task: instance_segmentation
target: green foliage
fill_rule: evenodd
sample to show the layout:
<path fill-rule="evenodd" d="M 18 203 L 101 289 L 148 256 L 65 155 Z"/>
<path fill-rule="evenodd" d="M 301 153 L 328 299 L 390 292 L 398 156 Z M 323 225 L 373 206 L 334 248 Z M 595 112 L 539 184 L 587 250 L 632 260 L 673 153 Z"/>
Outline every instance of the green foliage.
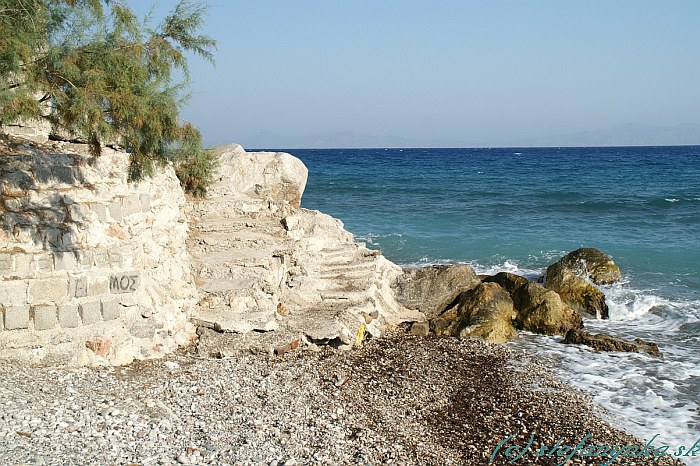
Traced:
<path fill-rule="evenodd" d="M 199 132 L 192 126 L 180 121 L 179 110 L 188 97 L 185 92 L 189 77 L 186 54 L 195 54 L 213 62 L 214 40 L 199 33 L 203 26 L 204 5 L 183 0 L 153 29 L 146 20 L 139 19 L 123 2 L 115 0 L 0 0 L 0 124 L 21 120 L 49 119 L 55 130 L 83 138 L 88 142 L 93 155 L 98 156 L 102 145 L 115 142 L 128 149 L 131 157 L 130 173 L 132 180 L 150 175 L 155 165 L 174 162 L 187 181 L 182 184 L 203 194 L 210 176 L 207 172 L 215 166 L 212 159 L 202 147 Z M 174 75 L 179 73 L 185 77 L 184 82 L 175 82 Z"/>
<path fill-rule="evenodd" d="M 218 166 L 218 155 L 212 150 L 207 150 L 202 147 L 202 142 L 200 133 L 193 127 L 189 124 L 184 124 L 182 130 L 181 139 L 179 145 L 173 148 L 171 152 L 175 166 L 176 173 L 185 191 L 197 197 L 202 197 L 206 195 L 206 189 L 214 180 L 213 176 Z"/>

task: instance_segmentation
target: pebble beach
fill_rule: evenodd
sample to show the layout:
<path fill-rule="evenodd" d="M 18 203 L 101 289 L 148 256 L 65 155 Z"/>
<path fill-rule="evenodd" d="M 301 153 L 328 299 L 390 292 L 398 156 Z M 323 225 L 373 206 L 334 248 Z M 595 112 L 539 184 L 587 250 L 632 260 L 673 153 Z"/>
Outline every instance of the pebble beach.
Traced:
<path fill-rule="evenodd" d="M 263 354 L 242 354 L 216 359 L 192 350 L 123 367 L 85 368 L 32 368 L 4 363 L 0 368 L 0 464 L 15 465 L 115 464 L 136 465 L 216 464 L 221 465 L 368 465 L 605 464 L 611 458 L 574 455 L 567 461 L 550 448 L 558 444 L 575 446 L 589 433 L 588 445 L 644 446 L 642 442 L 605 423 L 606 413 L 592 404 L 590 398 L 555 378 L 540 360 L 525 352 L 483 342 L 442 337 L 419 337 L 400 332 L 366 342 L 360 350 L 344 351 L 304 346 L 279 356 Z M 681 464 L 669 458 L 621 457 L 611 464 L 658 465 Z M 517 460 L 513 448 L 506 454 L 507 446 L 516 446 L 522 454 Z"/>

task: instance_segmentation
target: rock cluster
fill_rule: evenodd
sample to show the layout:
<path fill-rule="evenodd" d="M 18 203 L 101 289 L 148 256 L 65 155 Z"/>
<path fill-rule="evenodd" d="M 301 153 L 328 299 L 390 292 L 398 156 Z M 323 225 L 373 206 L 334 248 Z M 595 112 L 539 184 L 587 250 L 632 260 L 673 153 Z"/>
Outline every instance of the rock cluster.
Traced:
<path fill-rule="evenodd" d="M 412 326 L 411 333 L 424 336 L 432 332 L 461 338 L 479 337 L 493 343 L 500 343 L 512 340 L 519 329 L 539 334 L 565 336 L 564 343 L 586 344 L 599 350 L 643 352 L 660 356 L 656 345 L 639 340 L 632 342 L 606 335 L 591 335 L 582 331 L 583 325 L 582 313 L 587 316 L 598 314 L 607 316 L 604 293 L 595 285 L 610 284 L 621 279 L 620 269 L 609 256 L 594 248 L 583 248 L 570 253 L 548 268 L 546 286 L 511 273 L 501 272 L 491 276 L 477 277 L 469 265 L 459 264 L 433 266 L 406 269 L 393 285 L 398 300 L 407 307 L 420 310 L 428 317 L 429 323 L 417 323 Z"/>
<path fill-rule="evenodd" d="M 430 319 L 430 329 L 438 334 L 462 337 L 479 336 L 490 342 L 504 342 L 514 339 L 516 328 L 549 335 L 565 335 L 569 329 L 583 327 L 581 315 L 563 302 L 555 292 L 523 277 L 504 272 L 479 279 L 468 264 L 453 264 L 406 270 L 394 285 L 398 299 L 403 305 L 423 310 Z M 424 333 L 417 327 L 414 333 Z"/>
<path fill-rule="evenodd" d="M 515 319 L 515 326 L 520 329 L 547 335 L 564 335 L 571 329 L 584 327 L 581 315 L 565 303 L 556 292 L 544 288 L 537 283 L 507 272 L 501 272 L 493 276 L 484 278 L 484 282 L 496 283 L 506 290 L 512 298 L 517 315 Z"/>

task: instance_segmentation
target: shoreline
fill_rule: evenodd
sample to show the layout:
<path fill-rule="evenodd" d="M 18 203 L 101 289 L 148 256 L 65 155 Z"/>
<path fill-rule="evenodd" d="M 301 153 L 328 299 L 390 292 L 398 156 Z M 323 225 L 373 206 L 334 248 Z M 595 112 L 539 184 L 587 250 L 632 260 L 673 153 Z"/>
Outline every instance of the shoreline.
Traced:
<path fill-rule="evenodd" d="M 593 434 L 588 445 L 640 445 L 641 441 L 607 424 L 592 399 L 554 376 L 539 357 L 501 345 L 443 337 L 417 337 L 398 331 L 367 342 L 362 348 L 350 351 L 304 349 L 289 352 L 281 357 L 248 354 L 222 359 L 201 358 L 193 352 L 180 352 L 160 360 L 140 361 L 129 366 L 92 369 L 21 368 L 11 364 L 0 364 L 0 388 L 4 393 L 0 423 L 0 442 L 6 446 L 0 456 L 2 464 L 172 464 L 301 465 L 348 464 L 457 465 L 526 464 L 557 465 L 563 459 L 552 456 L 535 457 L 540 446 L 575 445 L 588 434 Z M 681 465 L 670 458 L 622 458 L 612 464 Z M 509 446 L 527 447 L 520 459 L 509 464 L 504 453 Z M 611 458 L 583 458 L 575 455 L 569 464 L 603 464 Z M 509 435 L 512 439 L 494 452 Z"/>

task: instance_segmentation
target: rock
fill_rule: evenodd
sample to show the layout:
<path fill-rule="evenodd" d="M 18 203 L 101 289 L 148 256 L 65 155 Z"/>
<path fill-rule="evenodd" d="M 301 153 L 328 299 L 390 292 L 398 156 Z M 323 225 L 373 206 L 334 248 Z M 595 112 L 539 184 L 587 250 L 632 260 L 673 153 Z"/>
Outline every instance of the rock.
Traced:
<path fill-rule="evenodd" d="M 599 250 L 594 248 L 581 248 L 571 252 L 558 261 L 565 267 L 573 271 L 580 276 L 589 278 L 591 282 L 597 285 L 611 284 L 620 281 L 622 276 L 619 268 L 610 257 Z"/>
<path fill-rule="evenodd" d="M 103 357 L 107 357 L 111 348 L 112 344 L 110 340 L 106 338 L 97 336 L 91 340 L 86 341 L 85 346 L 95 353 L 97 355 Z"/>
<path fill-rule="evenodd" d="M 584 327 L 581 314 L 562 301 L 561 297 L 554 291 L 546 289 L 534 282 L 529 282 L 517 290 L 512 296 L 518 315 L 516 322 L 518 328 L 536 333 L 550 335 L 564 335 L 571 329 L 579 329 Z"/>
<path fill-rule="evenodd" d="M 412 334 L 422 336 L 427 336 L 430 331 L 430 326 L 429 322 L 416 322 L 411 325 L 410 332 Z"/>
<path fill-rule="evenodd" d="M 495 275 L 484 279 L 485 283 L 497 283 L 511 294 L 517 314 L 516 323 L 517 328 L 541 334 L 552 335 L 565 335 L 571 329 L 578 329 L 584 327 L 580 313 L 564 303 L 556 292 L 544 288 L 540 285 L 525 278 L 508 272 L 501 272 Z"/>
<path fill-rule="evenodd" d="M 518 289 L 527 284 L 529 280 L 521 276 L 507 272 L 500 272 L 491 276 L 483 276 L 482 281 L 486 283 L 497 283 L 503 288 L 511 294 L 512 294 Z"/>
<path fill-rule="evenodd" d="M 591 334 L 585 331 L 577 329 L 572 329 L 567 333 L 565 338 L 561 343 L 570 344 L 582 344 L 590 347 L 598 351 L 615 352 L 623 352 L 646 353 L 655 357 L 661 357 L 662 355 L 658 347 L 655 343 L 637 339 L 631 342 L 621 338 L 612 336 L 605 334 Z"/>
<path fill-rule="evenodd" d="M 270 200 L 278 206 L 287 204 L 297 208 L 301 206 L 301 199 L 306 183 L 308 175 L 308 169 L 300 160 L 286 153 L 276 152 L 246 152 L 239 144 L 231 144 L 215 149 L 219 155 L 220 168 L 216 184 L 208 191 L 213 198 L 223 195 L 254 198 L 260 200 Z"/>
<path fill-rule="evenodd" d="M 299 346 L 300 342 L 299 338 L 295 340 L 286 345 L 275 348 L 274 353 L 277 356 L 283 356 L 285 353 L 296 350 Z"/>
<path fill-rule="evenodd" d="M 466 264 L 452 264 L 448 265 L 438 265 L 416 268 L 406 268 L 393 286 L 397 301 L 410 309 L 417 309 L 429 317 L 436 316 L 446 309 L 460 294 L 476 287 L 481 282 L 471 267 Z"/>
<path fill-rule="evenodd" d="M 491 343 L 503 343 L 511 340 L 515 337 L 516 331 L 513 322 L 517 315 L 514 308 L 512 300 L 508 292 L 496 283 L 481 283 L 474 288 L 459 295 L 454 305 L 449 309 L 431 321 L 431 328 L 436 334 L 456 336 L 460 338 L 475 337 L 480 337 Z"/>
<path fill-rule="evenodd" d="M 548 267 L 545 278 L 546 287 L 557 292 L 565 303 L 583 314 L 593 317 L 607 319 L 609 315 L 604 293 L 594 285 L 608 284 L 620 280 L 621 276 L 618 266 L 606 255 L 596 249 L 590 248 L 582 248 L 568 254 L 556 263 Z"/>

